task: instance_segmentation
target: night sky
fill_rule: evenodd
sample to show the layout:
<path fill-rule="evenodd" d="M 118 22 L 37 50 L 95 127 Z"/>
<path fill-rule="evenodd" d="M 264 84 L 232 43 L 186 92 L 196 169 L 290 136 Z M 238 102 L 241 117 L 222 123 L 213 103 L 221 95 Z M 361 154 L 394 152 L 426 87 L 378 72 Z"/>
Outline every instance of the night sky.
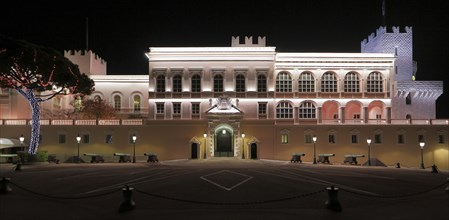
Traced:
<path fill-rule="evenodd" d="M 108 74 L 148 74 L 148 61 L 144 54 L 149 47 L 202 46 L 230 46 L 231 36 L 267 36 L 267 46 L 275 46 L 277 52 L 360 52 L 360 42 L 383 24 L 382 13 L 382 0 L 335 0 L 331 1 L 309 0 L 286 1 L 280 0 L 246 0 L 235 1 L 201 0 L 197 1 L 149 0 L 106 1 L 102 4 L 91 1 L 62 1 L 56 3 L 49 1 L 28 1 L 17 0 L 10 2 L 11 6 L 2 8 L 0 14 L 0 33 L 12 37 L 55 48 L 61 51 L 72 49 L 81 50 L 86 48 L 86 17 L 89 21 L 89 48 L 107 61 Z M 449 73 L 446 67 L 449 62 L 448 30 L 449 22 L 449 4 L 447 0 L 386 0 L 386 25 L 391 33 L 391 26 L 400 26 L 402 32 L 404 26 L 413 26 L 414 59 L 418 62 L 417 80 L 433 80 L 444 81 L 445 91 L 449 86 Z M 449 118 L 449 92 L 445 92 L 437 101 L 437 118 Z"/>

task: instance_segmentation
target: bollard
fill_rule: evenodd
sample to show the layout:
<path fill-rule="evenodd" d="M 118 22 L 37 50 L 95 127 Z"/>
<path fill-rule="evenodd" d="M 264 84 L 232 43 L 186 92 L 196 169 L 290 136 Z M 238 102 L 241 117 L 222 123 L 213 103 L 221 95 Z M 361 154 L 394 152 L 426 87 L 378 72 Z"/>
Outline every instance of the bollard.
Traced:
<path fill-rule="evenodd" d="M 399 161 L 397 164 L 396 162 L 396 168 L 401 168 Z"/>
<path fill-rule="evenodd" d="M 119 208 L 119 212 L 123 212 L 132 210 L 134 208 L 135 204 L 135 203 L 132 199 L 133 188 L 126 185 L 125 184 L 125 188 L 122 188 L 123 195 L 123 199 L 124 199 Z"/>
<path fill-rule="evenodd" d="M 449 178 L 447 178 L 448 185 L 445 189 L 448 194 L 449 194 Z"/>
<path fill-rule="evenodd" d="M 17 160 L 16 166 L 14 170 L 17 171 L 21 171 L 22 169 L 21 168 L 22 164 L 20 160 L 18 162 Z"/>
<path fill-rule="evenodd" d="M 12 190 L 8 185 L 8 183 L 10 179 L 8 178 L 2 177 L 0 180 L 0 194 L 5 194 L 12 191 Z"/>
<path fill-rule="evenodd" d="M 431 166 L 431 170 L 432 168 L 431 173 L 438 173 L 438 169 L 436 165 L 435 164 Z"/>
<path fill-rule="evenodd" d="M 326 207 L 331 210 L 337 212 L 341 212 L 342 210 L 341 204 L 340 203 L 338 199 L 338 188 L 331 186 L 332 187 L 327 187 L 326 189 L 328 193 L 329 198 L 325 203 Z"/>

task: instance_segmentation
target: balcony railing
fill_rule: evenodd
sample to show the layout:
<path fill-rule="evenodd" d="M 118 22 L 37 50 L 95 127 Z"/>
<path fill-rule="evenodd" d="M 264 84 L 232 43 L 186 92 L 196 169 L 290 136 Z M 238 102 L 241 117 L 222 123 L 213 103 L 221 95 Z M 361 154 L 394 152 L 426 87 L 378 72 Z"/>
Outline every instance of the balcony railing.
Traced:
<path fill-rule="evenodd" d="M 318 120 L 307 120 L 285 119 L 276 119 L 275 122 L 277 125 L 286 124 L 310 124 L 333 125 L 389 125 L 387 124 L 396 125 L 449 125 L 449 119 L 411 119 L 413 120 L 405 119 L 392 119 L 390 123 L 385 119 L 369 119 L 366 124 L 363 119 L 347 119 L 343 122 L 339 119 L 323 119 L 319 124 Z M 58 125 L 71 126 L 69 125 L 82 126 L 107 125 L 144 125 L 144 119 L 125 119 L 93 120 L 84 120 L 62 119 L 57 119 L 53 120 L 49 119 L 41 119 L 40 124 L 44 126 Z M 28 119 L 0 119 L 0 126 L 28 125 L 32 125 L 32 120 Z M 199 115 L 194 115 L 191 119 L 200 119 Z M 161 115 L 162 117 L 165 115 Z"/>

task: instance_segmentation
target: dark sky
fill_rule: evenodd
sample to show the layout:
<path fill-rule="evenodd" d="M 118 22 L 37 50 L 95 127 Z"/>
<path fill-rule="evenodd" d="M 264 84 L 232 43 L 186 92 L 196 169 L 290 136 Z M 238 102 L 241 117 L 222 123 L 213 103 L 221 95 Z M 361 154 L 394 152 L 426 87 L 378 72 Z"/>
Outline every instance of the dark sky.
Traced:
<path fill-rule="evenodd" d="M 57 3 L 50 1 L 32 1 L 14 0 L 9 8 L 2 7 L 0 14 L 0 32 L 8 36 L 55 48 L 61 51 L 71 49 L 86 49 L 86 18 L 89 18 L 89 48 L 108 62 L 108 74 L 148 74 L 148 62 L 144 54 L 149 47 L 172 46 L 230 46 L 231 36 L 267 36 L 267 46 L 275 46 L 278 52 L 360 52 L 360 42 L 383 24 L 382 13 L 382 0 L 297 0 L 293 1 L 275 0 L 221 0 L 198 0 L 194 1 L 150 0 L 105 1 L 101 4 L 93 1 L 61 1 Z M 449 22 L 449 5 L 447 0 L 386 0 L 386 25 L 391 31 L 391 26 L 412 26 L 414 37 L 414 58 L 418 63 L 417 80 L 435 80 L 444 81 L 445 89 L 449 88 L 449 73 L 446 67 L 449 62 L 448 30 Z M 445 92 L 437 101 L 437 118 L 449 118 L 449 92 Z"/>

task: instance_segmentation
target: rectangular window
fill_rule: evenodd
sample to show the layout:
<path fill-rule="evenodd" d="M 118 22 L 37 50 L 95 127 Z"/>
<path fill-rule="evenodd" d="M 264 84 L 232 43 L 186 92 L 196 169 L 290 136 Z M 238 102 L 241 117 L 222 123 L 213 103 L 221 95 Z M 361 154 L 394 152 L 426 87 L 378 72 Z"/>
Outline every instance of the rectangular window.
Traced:
<path fill-rule="evenodd" d="M 381 134 L 376 134 L 374 137 L 374 143 L 379 144 L 381 143 Z"/>
<path fill-rule="evenodd" d="M 261 115 L 266 115 L 267 113 L 267 103 L 258 103 L 258 114 Z"/>
<path fill-rule="evenodd" d="M 445 139 L 444 135 L 440 134 L 439 136 L 438 134 L 438 143 L 440 144 L 444 144 L 445 143 Z"/>
<path fill-rule="evenodd" d="M 406 105 L 411 105 L 412 104 L 412 100 L 411 93 L 408 93 L 406 97 Z"/>
<path fill-rule="evenodd" d="M 357 144 L 358 142 L 358 135 L 354 134 L 352 135 L 351 136 L 351 143 L 353 144 Z"/>
<path fill-rule="evenodd" d="M 424 136 L 422 135 L 418 135 L 418 142 L 424 142 Z"/>
<path fill-rule="evenodd" d="M 335 139 L 335 135 L 333 134 L 329 134 L 328 137 L 328 143 L 333 144 L 335 144 L 336 143 Z"/>
<path fill-rule="evenodd" d="M 354 114 L 353 117 L 353 119 L 360 119 L 360 114 Z"/>
<path fill-rule="evenodd" d="M 305 143 L 312 143 L 312 136 L 310 134 L 306 134 L 305 137 Z"/>
<path fill-rule="evenodd" d="M 180 115 L 181 113 L 181 103 L 173 103 L 173 114 L 176 115 Z"/>
<path fill-rule="evenodd" d="M 65 144 L 66 142 L 66 135 L 64 134 L 59 134 L 59 144 Z"/>
<path fill-rule="evenodd" d="M 112 134 L 107 134 L 106 136 L 105 143 L 108 144 L 112 144 L 113 137 Z"/>
<path fill-rule="evenodd" d="M 156 103 L 156 114 L 164 114 L 165 110 L 164 109 L 164 103 Z"/>
<path fill-rule="evenodd" d="M 82 137 L 84 145 L 85 144 L 89 144 L 90 142 L 90 135 L 88 134 L 84 134 Z"/>
<path fill-rule="evenodd" d="M 404 135 L 402 134 L 398 134 L 397 139 L 397 143 L 400 144 L 404 144 L 405 143 L 404 139 Z"/>
<path fill-rule="evenodd" d="M 288 142 L 288 134 L 282 134 L 281 137 L 281 143 L 283 144 L 287 144 Z"/>
<path fill-rule="evenodd" d="M 196 116 L 200 114 L 200 103 L 191 103 L 191 113 L 192 115 L 196 115 Z"/>

